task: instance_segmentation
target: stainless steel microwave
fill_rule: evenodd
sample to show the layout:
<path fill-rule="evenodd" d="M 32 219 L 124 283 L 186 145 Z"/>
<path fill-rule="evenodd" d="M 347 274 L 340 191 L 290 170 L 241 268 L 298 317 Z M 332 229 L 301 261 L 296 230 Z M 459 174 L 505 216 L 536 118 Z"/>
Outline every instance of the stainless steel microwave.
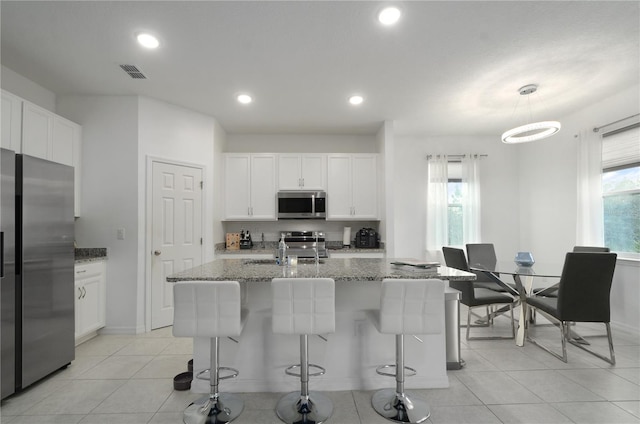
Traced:
<path fill-rule="evenodd" d="M 278 219 L 326 219 L 326 192 L 322 191 L 280 191 L 277 195 L 277 205 Z"/>

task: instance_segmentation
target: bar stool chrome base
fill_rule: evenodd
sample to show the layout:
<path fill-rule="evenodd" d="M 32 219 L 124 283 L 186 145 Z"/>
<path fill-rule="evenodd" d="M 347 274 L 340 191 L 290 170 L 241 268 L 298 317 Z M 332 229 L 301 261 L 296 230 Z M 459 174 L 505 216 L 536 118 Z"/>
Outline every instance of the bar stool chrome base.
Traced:
<path fill-rule="evenodd" d="M 243 410 L 244 406 L 244 402 L 239 396 L 229 393 L 219 393 L 217 398 L 212 398 L 208 395 L 195 401 L 186 408 L 183 414 L 183 422 L 186 424 L 225 424 L 230 422 L 237 418 Z"/>
<path fill-rule="evenodd" d="M 281 397 L 276 406 L 276 412 L 279 418 L 284 422 L 288 424 L 319 424 L 323 423 L 330 418 L 333 412 L 333 403 L 324 393 L 311 391 L 308 397 L 302 396 L 300 392 L 292 392 Z"/>
<path fill-rule="evenodd" d="M 407 393 L 397 393 L 395 389 L 388 388 L 377 391 L 372 398 L 372 405 L 376 412 L 383 417 L 394 422 L 405 423 L 423 423 L 430 417 L 430 411 L 427 403 L 419 399 L 411 399 Z"/>

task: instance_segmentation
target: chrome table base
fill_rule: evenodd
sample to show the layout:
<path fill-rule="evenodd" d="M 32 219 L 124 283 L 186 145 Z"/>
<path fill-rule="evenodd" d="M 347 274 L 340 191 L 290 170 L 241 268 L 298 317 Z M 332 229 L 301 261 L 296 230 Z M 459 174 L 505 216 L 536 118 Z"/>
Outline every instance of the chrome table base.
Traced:
<path fill-rule="evenodd" d="M 183 415 L 183 422 L 186 424 L 225 424 L 230 422 L 239 416 L 244 407 L 244 403 L 240 397 L 236 395 L 228 393 L 220 393 L 216 399 L 211 399 L 208 395 L 195 401 L 186 408 Z"/>
<path fill-rule="evenodd" d="M 331 417 L 333 410 L 333 405 L 331 401 L 325 394 L 318 392 L 310 392 L 308 397 L 301 396 L 301 392 L 292 392 L 279 399 L 276 408 L 276 413 L 281 420 L 288 424 L 318 424 L 323 423 Z"/>
<path fill-rule="evenodd" d="M 423 400 L 410 398 L 407 393 L 397 393 L 395 389 L 381 389 L 375 393 L 372 398 L 372 406 L 378 414 L 391 421 L 402 423 L 422 423 L 426 421 L 430 415 L 430 411 L 428 405 Z"/>

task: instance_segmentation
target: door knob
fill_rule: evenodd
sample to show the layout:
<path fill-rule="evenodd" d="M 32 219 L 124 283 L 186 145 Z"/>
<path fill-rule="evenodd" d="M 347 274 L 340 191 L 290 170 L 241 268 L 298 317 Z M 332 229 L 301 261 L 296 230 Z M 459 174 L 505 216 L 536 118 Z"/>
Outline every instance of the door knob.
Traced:
<path fill-rule="evenodd" d="M 161 251 L 159 250 L 155 250 L 154 253 L 155 256 L 159 256 L 161 255 Z"/>

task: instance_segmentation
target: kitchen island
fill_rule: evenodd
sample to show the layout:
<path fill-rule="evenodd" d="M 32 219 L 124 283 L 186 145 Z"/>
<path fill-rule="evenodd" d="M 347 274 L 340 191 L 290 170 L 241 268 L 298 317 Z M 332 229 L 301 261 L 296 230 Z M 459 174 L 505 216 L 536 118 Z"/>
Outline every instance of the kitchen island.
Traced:
<path fill-rule="evenodd" d="M 333 278 L 336 282 L 336 333 L 325 335 L 326 341 L 319 337 L 309 337 L 310 362 L 326 367 L 326 374 L 312 379 L 310 383 L 312 390 L 367 390 L 394 386 L 394 379 L 376 374 L 375 370 L 378 365 L 395 363 L 395 339 L 392 335 L 379 333 L 368 318 L 371 311 L 379 309 L 381 281 L 386 278 L 394 278 L 458 280 L 475 279 L 475 275 L 446 267 L 436 267 L 424 270 L 390 264 L 397 260 L 386 258 L 326 258 L 316 264 L 314 260 L 300 259 L 296 267 L 277 266 L 271 259 L 220 259 L 168 276 L 167 281 L 172 282 L 193 280 L 210 281 L 235 280 L 241 283 L 243 307 L 251 311 L 238 344 L 228 339 L 221 341 L 220 365 L 236 368 L 241 372 L 238 378 L 224 381 L 221 387 L 222 391 L 243 392 L 269 391 L 280 392 L 295 390 L 300 381 L 283 373 L 286 367 L 299 362 L 299 337 L 273 334 L 271 328 L 271 303 L 270 280 L 276 277 L 320 277 Z M 405 360 L 407 365 L 417 369 L 419 374 L 406 380 L 406 388 L 436 388 L 449 387 L 446 371 L 445 333 L 443 320 L 442 333 L 435 335 L 418 335 L 423 343 L 410 336 L 405 339 Z M 209 368 L 209 339 L 195 338 L 194 343 L 194 375 L 201 370 Z M 208 380 L 193 380 L 192 392 L 208 393 Z M 448 293 L 444 295 L 457 298 L 457 293 Z"/>

